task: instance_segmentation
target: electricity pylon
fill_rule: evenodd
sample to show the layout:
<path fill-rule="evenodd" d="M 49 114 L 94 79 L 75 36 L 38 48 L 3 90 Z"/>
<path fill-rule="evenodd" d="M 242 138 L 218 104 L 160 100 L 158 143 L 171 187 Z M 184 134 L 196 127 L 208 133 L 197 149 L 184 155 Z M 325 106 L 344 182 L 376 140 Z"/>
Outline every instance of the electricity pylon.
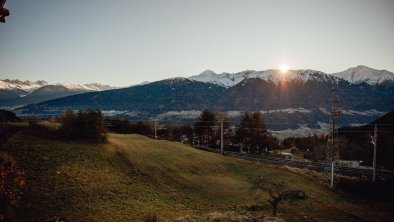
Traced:
<path fill-rule="evenodd" d="M 329 136 L 327 142 L 326 157 L 326 161 L 329 165 L 330 166 L 328 170 L 329 170 L 330 187 L 333 188 L 334 186 L 334 169 L 335 161 L 340 158 L 338 158 L 339 156 L 338 143 L 338 133 L 336 127 L 337 120 L 341 113 L 341 110 L 339 105 L 340 103 L 338 96 L 337 91 L 334 87 L 331 91 L 330 108 L 330 123 L 331 127 Z"/>

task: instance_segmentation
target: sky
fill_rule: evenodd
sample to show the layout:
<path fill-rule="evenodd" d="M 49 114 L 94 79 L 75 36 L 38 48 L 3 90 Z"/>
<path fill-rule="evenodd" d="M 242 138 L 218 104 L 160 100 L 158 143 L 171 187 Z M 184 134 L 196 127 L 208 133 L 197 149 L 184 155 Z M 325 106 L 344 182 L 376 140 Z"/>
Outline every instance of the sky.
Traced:
<path fill-rule="evenodd" d="M 11 12 L 5 24 L 0 23 L 0 79 L 45 80 L 51 83 L 91 83 L 95 82 L 117 86 L 124 86 L 174 77 L 187 77 L 198 74 L 208 69 L 217 73 L 278 68 L 285 64 L 291 69 L 312 69 L 330 73 L 338 72 L 362 64 L 373 68 L 394 71 L 394 1 L 390 0 L 274 0 L 270 1 L 260 0 L 118 0 L 7 0 L 6 6 Z"/>

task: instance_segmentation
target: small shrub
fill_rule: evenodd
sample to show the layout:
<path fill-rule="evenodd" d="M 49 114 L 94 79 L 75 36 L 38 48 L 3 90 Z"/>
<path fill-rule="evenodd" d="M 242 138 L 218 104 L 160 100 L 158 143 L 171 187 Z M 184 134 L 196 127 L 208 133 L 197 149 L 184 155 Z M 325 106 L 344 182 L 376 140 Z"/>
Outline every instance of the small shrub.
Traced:
<path fill-rule="evenodd" d="M 107 142 L 106 131 L 104 127 L 103 115 L 99 109 L 93 110 L 89 109 L 84 111 L 80 111 L 77 113 L 72 110 L 66 110 L 60 118 L 61 125 L 58 131 L 59 135 L 66 138 L 71 139 L 94 140 L 98 142 Z"/>

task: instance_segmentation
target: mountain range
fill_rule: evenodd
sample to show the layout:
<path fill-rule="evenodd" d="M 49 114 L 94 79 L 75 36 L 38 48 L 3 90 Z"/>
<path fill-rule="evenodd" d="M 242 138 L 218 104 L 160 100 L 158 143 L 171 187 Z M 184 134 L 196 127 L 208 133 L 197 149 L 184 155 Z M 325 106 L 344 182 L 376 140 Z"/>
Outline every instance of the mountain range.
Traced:
<path fill-rule="evenodd" d="M 33 82 L 34 81 L 30 81 L 12 80 L 6 79 L 4 80 L 0 80 L 0 107 L 15 107 L 37 103 L 49 100 L 82 93 L 97 91 L 101 91 L 116 88 L 108 85 L 104 85 L 96 83 L 88 84 L 49 84 L 45 81 L 42 80 Z"/>
<path fill-rule="evenodd" d="M 217 74 L 211 70 L 207 70 L 198 75 L 189 77 L 188 79 L 197 81 L 213 83 L 228 88 L 238 84 L 245 79 L 256 78 L 277 83 L 286 80 L 296 80 L 304 82 L 309 80 L 324 81 L 334 81 L 337 79 L 343 79 L 352 84 L 365 83 L 372 85 L 374 85 L 389 81 L 394 81 L 394 74 L 385 70 L 377 70 L 361 65 L 350 68 L 342 72 L 329 74 L 320 71 L 310 70 L 289 70 L 284 73 L 278 70 L 272 69 L 264 71 L 259 71 L 249 70 L 237 73 L 225 73 Z"/>
<path fill-rule="evenodd" d="M 191 121 L 197 117 L 202 109 L 207 107 L 214 110 L 227 112 L 231 121 L 236 122 L 245 110 L 264 112 L 268 128 L 279 133 L 309 132 L 322 131 L 326 130 L 330 112 L 331 91 L 335 88 L 342 111 L 339 121 L 342 125 L 354 125 L 367 123 L 389 111 L 394 110 L 394 74 L 388 71 L 371 69 L 365 66 L 357 66 L 338 73 L 328 74 L 320 71 L 310 70 L 289 70 L 285 73 L 278 70 L 255 71 L 251 70 L 235 73 L 225 73 L 217 74 L 209 70 L 188 78 L 173 78 L 125 88 L 79 94 L 56 99 L 26 106 L 16 110 L 21 115 L 57 115 L 65 109 L 101 108 L 105 114 L 126 117 L 132 119 L 158 119 L 162 121 Z"/>

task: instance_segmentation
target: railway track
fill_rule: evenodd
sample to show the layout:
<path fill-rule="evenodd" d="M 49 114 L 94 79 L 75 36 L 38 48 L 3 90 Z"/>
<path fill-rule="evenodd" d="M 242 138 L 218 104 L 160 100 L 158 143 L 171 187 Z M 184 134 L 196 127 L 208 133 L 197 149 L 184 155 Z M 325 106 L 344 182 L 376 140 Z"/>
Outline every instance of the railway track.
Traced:
<path fill-rule="evenodd" d="M 305 161 L 296 160 L 267 156 L 258 156 L 254 154 L 244 154 L 237 152 L 225 151 L 224 155 L 230 156 L 256 162 L 267 163 L 265 164 L 288 166 L 302 169 L 303 168 L 309 169 L 321 172 L 325 171 L 330 169 L 330 165 L 325 163 L 321 163 Z M 354 167 L 350 167 L 335 165 L 334 168 L 334 172 L 341 175 L 349 176 L 364 177 L 371 178 L 373 173 L 372 169 L 358 168 Z M 394 171 L 384 170 L 376 170 L 376 177 L 382 179 L 394 179 Z M 213 149 L 207 148 L 203 148 L 199 147 L 199 149 L 203 149 L 208 151 L 215 152 L 219 153 L 220 151 Z"/>
<path fill-rule="evenodd" d="M 231 156 L 248 160 L 265 163 L 276 165 L 286 165 L 291 167 L 300 168 L 305 168 L 314 170 L 319 171 L 324 171 L 330 169 L 330 165 L 325 163 L 319 163 L 303 161 L 287 159 L 274 157 L 262 156 L 258 156 L 251 154 L 242 154 L 234 152 L 225 152 L 225 155 Z M 334 172 L 338 174 L 349 176 L 372 177 L 372 173 L 373 173 L 372 169 L 359 168 L 334 165 Z M 394 171 L 382 170 L 376 170 L 376 176 L 382 179 L 394 178 Z"/>

